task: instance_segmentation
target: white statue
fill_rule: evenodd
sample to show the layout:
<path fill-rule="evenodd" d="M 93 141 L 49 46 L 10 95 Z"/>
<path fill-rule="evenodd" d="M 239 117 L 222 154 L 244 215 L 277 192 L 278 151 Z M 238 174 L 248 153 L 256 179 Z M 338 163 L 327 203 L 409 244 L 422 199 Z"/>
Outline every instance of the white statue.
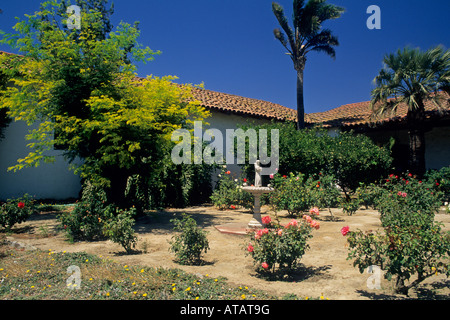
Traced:
<path fill-rule="evenodd" d="M 255 187 L 261 187 L 262 185 L 261 174 L 262 168 L 260 164 L 260 160 L 256 160 L 255 167 Z"/>

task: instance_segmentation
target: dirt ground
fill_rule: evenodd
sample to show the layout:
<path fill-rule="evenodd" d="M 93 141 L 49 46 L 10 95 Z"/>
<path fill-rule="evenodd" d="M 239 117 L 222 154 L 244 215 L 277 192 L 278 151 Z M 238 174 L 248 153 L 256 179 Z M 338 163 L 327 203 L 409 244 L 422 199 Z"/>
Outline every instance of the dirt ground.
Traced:
<path fill-rule="evenodd" d="M 250 236 L 220 233 L 215 226 L 231 223 L 248 223 L 253 216 L 247 209 L 220 211 L 211 206 L 200 206 L 186 209 L 170 209 L 156 213 L 151 213 L 147 216 L 138 220 L 135 228 L 138 238 L 137 248 L 142 253 L 125 255 L 122 247 L 110 241 L 84 242 L 68 243 L 62 233 L 56 232 L 57 221 L 55 213 L 43 213 L 33 216 L 27 221 L 17 226 L 23 232 L 11 234 L 7 239 L 46 250 L 74 252 L 84 251 L 113 259 L 120 263 L 182 269 L 189 272 L 214 277 L 225 276 L 232 285 L 257 288 L 280 297 L 290 293 L 303 297 L 317 298 L 322 295 L 330 299 L 362 300 L 373 299 L 402 299 L 406 297 L 393 293 L 393 283 L 381 278 L 381 289 L 369 289 L 366 282 L 371 274 L 359 272 L 347 258 L 348 250 L 345 237 L 341 235 L 340 230 L 343 226 L 349 226 L 351 230 L 374 230 L 380 227 L 378 212 L 371 210 L 360 209 L 352 216 L 347 216 L 339 209 L 333 209 L 334 221 L 330 221 L 330 213 L 326 210 L 319 213 L 320 229 L 313 231 L 313 238 L 309 240 L 310 248 L 302 258 L 301 264 L 294 274 L 285 279 L 275 280 L 262 279 L 255 271 L 251 257 L 246 255 L 246 247 Z M 183 266 L 174 262 L 174 254 L 169 252 L 169 241 L 173 234 L 170 219 L 181 216 L 183 212 L 190 214 L 197 221 L 198 225 L 207 230 L 210 249 L 204 256 L 205 263 L 200 266 Z M 450 299 L 450 280 L 443 275 L 437 275 L 428 279 L 416 290 L 411 290 L 410 298 L 437 299 Z M 450 215 L 441 213 L 436 216 L 436 220 L 444 222 L 446 230 L 450 230 Z M 274 217 L 274 213 L 263 207 L 262 214 Z M 284 212 L 277 213 L 282 220 L 289 219 Z M 44 238 L 43 233 L 48 233 Z"/>

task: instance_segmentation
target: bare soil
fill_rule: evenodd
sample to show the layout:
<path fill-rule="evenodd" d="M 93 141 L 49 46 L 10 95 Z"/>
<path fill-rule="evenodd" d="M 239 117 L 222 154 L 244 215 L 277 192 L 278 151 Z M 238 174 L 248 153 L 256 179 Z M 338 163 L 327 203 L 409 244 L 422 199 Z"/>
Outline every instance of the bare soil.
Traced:
<path fill-rule="evenodd" d="M 348 249 L 345 237 L 341 235 L 340 230 L 343 226 L 349 226 L 351 230 L 375 230 L 380 227 L 379 215 L 377 211 L 360 209 L 352 216 L 344 215 L 340 209 L 332 209 L 334 221 L 327 209 L 319 213 L 320 229 L 313 231 L 313 237 L 309 242 L 310 248 L 303 257 L 299 266 L 289 276 L 272 279 L 261 278 L 256 272 L 251 257 L 247 255 L 245 249 L 250 239 L 248 235 L 241 235 L 222 233 L 217 230 L 216 226 L 231 223 L 248 223 L 252 217 L 251 213 L 246 209 L 220 211 L 211 206 L 206 205 L 184 209 L 169 209 L 158 212 L 152 212 L 147 216 L 138 220 L 135 227 L 138 238 L 137 249 L 141 251 L 136 254 L 127 255 L 121 246 L 110 241 L 83 242 L 69 243 L 62 232 L 58 230 L 57 214 L 53 212 L 40 213 L 31 217 L 28 221 L 18 225 L 14 233 L 6 238 L 10 241 L 15 241 L 44 250 L 75 252 L 82 251 L 113 259 L 123 264 L 183 269 L 188 272 L 214 277 L 225 276 L 231 284 L 262 289 L 271 294 L 281 297 L 291 293 L 301 297 L 319 298 L 322 294 L 325 298 L 334 299 L 366 300 L 371 299 L 405 299 L 405 296 L 394 294 L 393 283 L 381 278 L 381 289 L 370 289 L 367 285 L 367 281 L 371 274 L 361 272 L 347 259 Z M 190 214 L 196 220 L 198 225 L 208 231 L 208 237 L 210 249 L 203 257 L 204 263 L 199 266 L 184 266 L 174 262 L 174 255 L 169 250 L 169 241 L 173 235 L 171 219 L 180 217 L 183 212 Z M 415 290 L 411 290 L 410 298 L 433 299 L 450 299 L 450 279 L 440 274 L 427 279 Z M 442 213 L 436 215 L 436 220 L 443 222 L 446 230 L 450 230 L 450 215 Z M 274 213 L 263 207 L 263 215 L 269 215 L 274 219 Z M 292 219 L 282 212 L 278 214 L 282 221 Z"/>

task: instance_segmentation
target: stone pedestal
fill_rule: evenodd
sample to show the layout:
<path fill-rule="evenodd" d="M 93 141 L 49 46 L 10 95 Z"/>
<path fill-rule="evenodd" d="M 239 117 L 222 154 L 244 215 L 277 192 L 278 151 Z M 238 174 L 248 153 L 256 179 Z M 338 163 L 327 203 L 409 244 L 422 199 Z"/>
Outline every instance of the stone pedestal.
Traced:
<path fill-rule="evenodd" d="M 241 188 L 243 190 L 250 193 L 254 196 L 254 200 L 253 217 L 249 223 L 247 227 L 251 229 L 255 229 L 262 228 L 263 227 L 260 208 L 260 199 L 262 195 L 262 194 L 269 193 L 273 191 L 273 188 L 269 187 L 262 187 L 246 186 Z"/>

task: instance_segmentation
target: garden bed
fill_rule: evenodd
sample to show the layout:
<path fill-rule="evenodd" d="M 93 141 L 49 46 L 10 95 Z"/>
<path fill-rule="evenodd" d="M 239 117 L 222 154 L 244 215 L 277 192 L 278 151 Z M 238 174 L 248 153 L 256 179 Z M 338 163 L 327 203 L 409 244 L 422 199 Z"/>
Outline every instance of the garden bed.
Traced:
<path fill-rule="evenodd" d="M 332 209 L 335 219 L 331 220 L 330 212 L 322 210 L 316 220 L 320 221 L 320 229 L 313 231 L 313 237 L 309 242 L 310 248 L 303 257 L 299 266 L 288 275 L 279 274 L 271 279 L 261 277 L 255 270 L 251 257 L 246 254 L 246 247 L 250 236 L 222 233 L 214 227 L 230 223 L 247 223 L 253 217 L 247 209 L 220 211 L 209 205 L 181 209 L 169 209 L 158 212 L 152 212 L 137 221 L 135 228 L 138 239 L 137 248 L 139 253 L 127 255 L 121 246 L 110 241 L 81 242 L 69 243 L 65 238 L 64 233 L 58 230 L 57 212 L 43 212 L 33 215 L 25 222 L 16 226 L 13 233 L 7 236 L 9 242 L 15 241 L 29 248 L 35 248 L 57 252 L 85 252 L 112 259 L 122 264 L 182 269 L 190 273 L 215 277 L 225 276 L 231 285 L 248 287 L 265 290 L 270 295 L 281 297 L 291 294 L 301 297 L 317 298 L 321 296 L 331 299 L 402 299 L 406 296 L 394 294 L 393 284 L 381 277 L 381 289 L 369 289 L 367 285 L 368 273 L 361 274 L 347 258 L 348 250 L 346 239 L 340 232 L 342 227 L 349 226 L 351 230 L 374 230 L 380 227 L 379 215 L 377 211 L 360 209 L 352 217 L 342 213 L 342 209 Z M 169 252 L 169 241 L 173 235 L 171 219 L 180 218 L 183 212 L 188 213 L 197 221 L 198 225 L 207 231 L 210 249 L 203 257 L 204 263 L 198 266 L 184 266 L 174 262 L 174 255 Z M 450 280 L 440 274 L 426 280 L 416 289 L 410 292 L 410 298 L 437 299 L 450 299 Z M 436 215 L 436 220 L 444 222 L 444 230 L 450 230 L 450 215 L 441 213 Z M 277 215 L 285 222 L 292 219 L 282 212 Z M 269 214 L 274 219 L 275 215 L 264 206 L 263 215 Z"/>

